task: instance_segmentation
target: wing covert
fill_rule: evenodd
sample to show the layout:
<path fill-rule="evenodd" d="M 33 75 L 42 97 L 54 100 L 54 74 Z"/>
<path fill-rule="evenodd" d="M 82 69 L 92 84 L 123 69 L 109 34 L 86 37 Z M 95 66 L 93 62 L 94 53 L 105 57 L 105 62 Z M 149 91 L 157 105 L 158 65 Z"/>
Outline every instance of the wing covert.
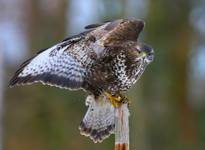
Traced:
<path fill-rule="evenodd" d="M 125 19 L 119 19 L 108 23 L 107 23 L 104 29 L 104 30 L 108 32 L 100 39 L 100 41 L 101 45 L 108 46 L 118 45 L 119 44 L 126 41 L 137 41 L 139 35 L 142 30 L 143 30 L 144 26 L 144 22 L 140 20 L 135 20 L 129 19 L 131 20 Z"/>

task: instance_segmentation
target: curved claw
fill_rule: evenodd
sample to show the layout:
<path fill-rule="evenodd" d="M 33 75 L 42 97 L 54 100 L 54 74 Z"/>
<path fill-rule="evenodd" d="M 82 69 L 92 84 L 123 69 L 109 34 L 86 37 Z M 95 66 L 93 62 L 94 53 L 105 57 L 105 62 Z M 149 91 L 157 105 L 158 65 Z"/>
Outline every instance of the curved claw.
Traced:
<path fill-rule="evenodd" d="M 113 106 L 113 107 L 117 108 L 121 106 L 122 104 L 126 103 L 130 104 L 130 103 L 129 99 L 125 96 L 121 94 L 117 95 L 119 96 L 114 96 L 111 94 L 107 92 L 104 92 L 105 96 L 108 97 L 108 98 Z"/>

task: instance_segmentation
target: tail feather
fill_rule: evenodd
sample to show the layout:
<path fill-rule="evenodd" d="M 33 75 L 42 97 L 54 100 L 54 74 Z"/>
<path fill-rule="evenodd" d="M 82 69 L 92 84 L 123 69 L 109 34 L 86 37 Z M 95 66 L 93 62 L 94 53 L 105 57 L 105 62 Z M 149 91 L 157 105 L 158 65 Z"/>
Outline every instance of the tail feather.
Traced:
<path fill-rule="evenodd" d="M 109 102 L 105 96 L 100 96 L 96 101 L 94 97 L 94 96 L 89 95 L 86 100 L 86 104 L 88 107 L 87 113 L 85 115 L 79 127 L 80 133 L 83 135 L 90 137 L 93 141 L 94 143 L 101 142 L 112 134 L 114 133 L 115 126 L 114 123 L 114 108 L 110 102 Z"/>

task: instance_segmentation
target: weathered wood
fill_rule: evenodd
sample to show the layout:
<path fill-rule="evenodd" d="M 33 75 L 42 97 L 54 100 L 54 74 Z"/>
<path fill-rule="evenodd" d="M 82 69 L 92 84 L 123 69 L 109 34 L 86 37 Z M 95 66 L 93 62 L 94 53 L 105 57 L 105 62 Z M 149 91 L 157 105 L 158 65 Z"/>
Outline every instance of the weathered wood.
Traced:
<path fill-rule="evenodd" d="M 129 150 L 129 113 L 128 104 L 123 104 L 118 108 L 116 108 L 115 113 L 115 150 Z"/>

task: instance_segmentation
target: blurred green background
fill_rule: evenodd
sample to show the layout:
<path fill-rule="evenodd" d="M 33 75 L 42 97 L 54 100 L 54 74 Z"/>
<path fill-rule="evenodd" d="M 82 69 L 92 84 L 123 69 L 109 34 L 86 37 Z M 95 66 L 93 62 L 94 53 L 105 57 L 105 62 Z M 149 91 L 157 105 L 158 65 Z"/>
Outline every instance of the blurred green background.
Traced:
<path fill-rule="evenodd" d="M 81 91 L 72 92 L 38 84 L 28 86 L 9 89 L 7 86 L 9 80 L 20 64 L 41 49 L 51 46 L 66 37 L 83 31 L 83 27 L 88 24 L 121 18 L 126 18 L 133 17 L 142 19 L 146 22 L 146 26 L 143 32 L 140 36 L 140 41 L 144 41 L 155 49 L 155 60 L 147 69 L 139 81 L 128 93 L 129 98 L 132 100 L 130 122 L 131 150 L 205 150 L 205 0 L 0 0 L 0 150 L 97 150 L 114 149 L 114 137 L 112 136 L 100 144 L 93 144 L 91 140 L 80 135 L 78 130 L 78 126 L 87 108 L 84 104 L 86 94 Z"/>

